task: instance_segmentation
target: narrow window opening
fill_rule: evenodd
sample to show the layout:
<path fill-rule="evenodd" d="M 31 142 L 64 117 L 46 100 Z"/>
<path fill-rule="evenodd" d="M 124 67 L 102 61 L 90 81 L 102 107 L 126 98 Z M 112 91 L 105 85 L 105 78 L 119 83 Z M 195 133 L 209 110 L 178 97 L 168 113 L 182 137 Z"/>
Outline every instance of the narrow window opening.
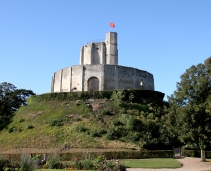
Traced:
<path fill-rule="evenodd" d="M 144 85 L 143 80 L 140 81 L 140 82 L 141 87 L 142 86 Z"/>

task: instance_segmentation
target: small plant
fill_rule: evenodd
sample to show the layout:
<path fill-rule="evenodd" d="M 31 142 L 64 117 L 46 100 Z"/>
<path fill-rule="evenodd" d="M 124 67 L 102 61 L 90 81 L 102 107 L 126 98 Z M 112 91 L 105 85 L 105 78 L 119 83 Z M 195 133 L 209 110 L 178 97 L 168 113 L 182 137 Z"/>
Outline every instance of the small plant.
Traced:
<path fill-rule="evenodd" d="M 21 123 L 25 121 L 24 117 L 23 119 L 22 117 L 19 121 L 19 123 Z"/>
<path fill-rule="evenodd" d="M 29 125 L 25 128 L 28 129 L 33 129 L 35 127 L 33 125 Z"/>
<path fill-rule="evenodd" d="M 5 157 L 6 156 L 0 155 L 0 171 L 4 171 L 6 168 L 9 162 Z"/>
<path fill-rule="evenodd" d="M 75 162 L 74 166 L 76 170 L 79 170 L 83 168 L 81 160 L 80 160 L 77 158 L 75 158 Z"/>
<path fill-rule="evenodd" d="M 81 161 L 81 164 L 84 170 L 85 168 L 86 170 L 89 169 L 89 170 L 92 169 L 93 169 L 94 165 L 94 164 L 93 160 L 86 159 Z"/>
<path fill-rule="evenodd" d="M 62 126 L 63 124 L 63 123 L 62 119 L 50 119 L 47 123 L 51 126 Z"/>
<path fill-rule="evenodd" d="M 48 158 L 46 165 L 50 166 L 49 167 L 49 169 L 58 169 L 62 167 L 61 165 L 59 156 L 56 154 L 51 154 Z"/>
<path fill-rule="evenodd" d="M 105 171 L 103 170 L 110 171 L 126 171 L 126 167 L 118 160 L 117 159 L 115 163 L 114 160 L 105 160 L 107 159 L 103 156 L 99 156 L 95 159 L 94 164 L 96 170 Z"/>
<path fill-rule="evenodd" d="M 34 171 L 37 167 L 37 161 L 32 158 L 31 157 L 29 154 L 22 154 L 21 157 L 21 166 L 20 171 Z"/>
<path fill-rule="evenodd" d="M 12 127 L 8 129 L 8 132 L 11 133 L 14 131 L 14 127 Z"/>

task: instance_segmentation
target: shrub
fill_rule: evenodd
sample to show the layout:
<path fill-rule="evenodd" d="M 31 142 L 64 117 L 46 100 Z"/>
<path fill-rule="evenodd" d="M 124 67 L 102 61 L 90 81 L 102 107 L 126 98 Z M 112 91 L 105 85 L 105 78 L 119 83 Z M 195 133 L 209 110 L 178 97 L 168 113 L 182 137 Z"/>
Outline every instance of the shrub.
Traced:
<path fill-rule="evenodd" d="M 86 159 L 81 161 L 81 166 L 82 164 L 83 169 L 89 169 L 89 170 L 93 169 L 94 165 L 94 164 L 93 160 Z"/>
<path fill-rule="evenodd" d="M 9 162 L 5 157 L 6 156 L 0 155 L 0 171 L 4 171 L 7 166 Z"/>
<path fill-rule="evenodd" d="M 29 125 L 25 128 L 28 129 L 33 129 L 35 127 L 33 125 Z"/>
<path fill-rule="evenodd" d="M 50 166 L 49 167 L 49 169 L 57 169 L 62 168 L 62 164 L 60 163 L 60 159 L 58 155 L 56 154 L 52 154 L 50 155 L 49 155 L 46 165 Z"/>
<path fill-rule="evenodd" d="M 101 130 L 90 130 L 86 133 L 89 135 L 93 137 L 101 137 L 102 135 L 107 133 L 107 131 L 103 129 L 99 129 Z"/>
<path fill-rule="evenodd" d="M 23 119 L 22 117 L 19 121 L 19 123 L 21 123 L 25 121 L 24 117 Z"/>
<path fill-rule="evenodd" d="M 79 132 L 87 132 L 85 131 L 89 130 L 82 125 L 80 124 L 76 126 L 76 131 Z"/>
<path fill-rule="evenodd" d="M 8 129 L 8 132 L 11 133 L 14 131 L 14 127 L 12 127 Z"/>
<path fill-rule="evenodd" d="M 62 120 L 60 119 L 50 119 L 50 121 L 49 119 L 47 123 L 51 126 L 62 126 L 63 124 Z"/>
<path fill-rule="evenodd" d="M 21 157 L 21 166 L 20 171 L 34 171 L 37 167 L 37 161 L 32 158 L 31 158 L 29 154 L 22 154 Z"/>
<path fill-rule="evenodd" d="M 115 160 L 108 160 L 104 157 L 106 156 L 97 156 L 99 157 L 95 158 L 94 165 L 96 170 L 105 171 L 103 170 L 112 171 L 126 171 L 126 167 L 118 160 L 114 161 Z"/>

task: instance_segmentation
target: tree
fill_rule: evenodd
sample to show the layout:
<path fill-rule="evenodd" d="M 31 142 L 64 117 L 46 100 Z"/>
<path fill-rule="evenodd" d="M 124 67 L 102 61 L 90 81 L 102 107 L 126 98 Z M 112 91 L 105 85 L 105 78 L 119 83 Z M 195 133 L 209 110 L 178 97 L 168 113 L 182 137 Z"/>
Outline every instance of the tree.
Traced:
<path fill-rule="evenodd" d="M 211 57 L 206 59 L 203 64 L 194 65 L 187 69 L 185 73 L 181 75 L 181 81 L 177 85 L 177 89 L 168 99 L 172 109 L 170 116 L 174 119 L 175 120 L 173 124 L 179 136 L 179 138 L 187 147 L 192 148 L 198 149 L 197 148 L 201 150 L 201 160 L 205 162 L 205 149 L 211 145 L 211 112 L 210 108 L 211 104 Z M 174 118 L 171 113 L 175 114 Z"/>
<path fill-rule="evenodd" d="M 31 95 L 35 95 L 36 94 L 32 92 L 34 91 L 22 89 L 17 89 L 13 84 L 5 82 L 4 82 L 0 84 L 0 129 L 4 128 L 10 121 L 11 117 L 12 117 L 14 112 L 17 111 L 20 106 L 25 105 L 27 104 L 26 99 L 28 97 Z"/>

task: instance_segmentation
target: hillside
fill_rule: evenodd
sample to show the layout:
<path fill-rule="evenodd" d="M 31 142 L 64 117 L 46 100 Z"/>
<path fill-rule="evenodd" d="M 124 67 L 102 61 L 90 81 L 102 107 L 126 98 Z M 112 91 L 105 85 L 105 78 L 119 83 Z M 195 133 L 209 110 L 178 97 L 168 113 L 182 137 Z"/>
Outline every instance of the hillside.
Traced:
<path fill-rule="evenodd" d="M 28 106 L 22 106 L 15 114 L 11 123 L 4 130 L 0 131 L 0 151 L 2 152 L 7 150 L 23 148 L 54 149 L 60 149 L 65 146 L 68 148 L 93 148 L 116 149 L 139 149 L 144 147 L 148 143 L 147 140 L 151 136 L 155 144 L 159 145 L 163 141 L 158 134 L 161 127 L 156 122 L 161 122 L 161 118 L 165 113 L 166 108 L 165 104 L 162 100 L 158 100 L 142 98 L 138 103 L 129 100 L 120 97 L 125 93 L 123 91 L 118 94 L 118 92 L 112 94 L 112 98 L 73 100 L 64 99 L 60 100 L 51 99 L 40 101 L 33 100 L 33 97 L 28 98 Z"/>

